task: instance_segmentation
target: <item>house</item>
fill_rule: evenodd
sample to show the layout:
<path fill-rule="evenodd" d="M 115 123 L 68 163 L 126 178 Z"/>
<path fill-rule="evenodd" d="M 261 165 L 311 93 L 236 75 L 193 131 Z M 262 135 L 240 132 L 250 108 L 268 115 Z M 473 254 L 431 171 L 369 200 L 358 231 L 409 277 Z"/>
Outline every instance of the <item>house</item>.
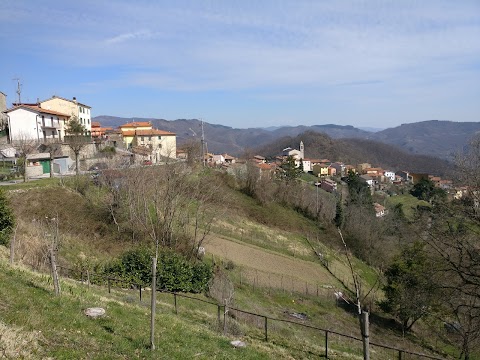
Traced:
<path fill-rule="evenodd" d="M 370 167 L 371 168 L 365 168 L 362 173 L 370 176 L 375 177 L 383 176 L 384 170 L 380 168 L 376 168 Z"/>
<path fill-rule="evenodd" d="M 337 189 L 337 183 L 334 181 L 329 179 L 325 179 L 321 182 L 320 186 L 322 189 L 328 192 L 335 192 Z"/>
<path fill-rule="evenodd" d="M 219 165 L 225 163 L 225 158 L 224 156 L 220 154 L 221 155 L 213 155 L 212 160 L 213 163 Z"/>
<path fill-rule="evenodd" d="M 36 105 L 28 104 L 20 104 L 6 111 L 8 119 L 9 133 L 9 141 L 26 140 L 34 140 L 39 141 L 49 139 L 58 139 L 63 140 L 67 123 L 71 115 L 53 110 L 44 109 Z"/>
<path fill-rule="evenodd" d="M 150 154 L 148 160 L 158 164 L 163 158 L 176 158 L 176 134 L 163 130 L 153 129 L 151 123 L 147 122 L 132 122 L 120 126 L 120 129 L 125 145 L 127 149 L 132 149 L 135 147 L 143 147 L 149 150 Z"/>
<path fill-rule="evenodd" d="M 358 172 L 358 173 L 363 174 L 365 169 L 370 168 L 372 167 L 370 163 L 360 163 L 362 164 L 358 164 L 356 168 Z"/>
<path fill-rule="evenodd" d="M 311 159 L 303 159 L 302 161 L 303 171 L 307 173 L 312 171 L 312 166 Z"/>
<path fill-rule="evenodd" d="M 91 125 L 91 137 L 94 138 L 105 138 L 107 133 L 108 132 L 113 130 L 113 128 L 109 127 L 102 127 L 100 123 L 98 122 L 92 122 Z"/>
<path fill-rule="evenodd" d="M 313 166 L 312 171 L 313 175 L 320 177 L 321 176 L 328 176 L 329 174 L 329 166 L 323 163 L 319 164 L 317 164 Z"/>
<path fill-rule="evenodd" d="M 4 145 L 7 147 L 3 148 L 0 148 L 0 161 L 2 161 L 2 165 L 5 166 L 5 163 L 8 162 L 12 165 L 16 164 L 16 149 L 8 145 Z"/>
<path fill-rule="evenodd" d="M 395 174 L 401 178 L 404 182 L 407 182 L 412 181 L 412 178 L 409 172 L 407 171 L 397 171 Z"/>
<path fill-rule="evenodd" d="M 363 181 L 367 183 L 367 184 L 371 189 L 374 185 L 374 180 L 371 176 L 367 175 L 362 175 L 358 178 Z"/>
<path fill-rule="evenodd" d="M 341 177 L 346 175 L 346 167 L 344 163 L 340 162 L 332 162 L 330 166 L 336 170 L 336 174 L 339 174 Z"/>
<path fill-rule="evenodd" d="M 422 179 L 427 180 L 429 179 L 429 175 L 425 173 L 411 173 L 410 175 L 412 183 L 412 184 L 416 184 L 422 180 Z"/>
<path fill-rule="evenodd" d="M 383 173 L 384 177 L 391 181 L 392 182 L 394 182 L 396 180 L 396 176 L 395 172 L 387 170 L 386 169 Z"/>
<path fill-rule="evenodd" d="M 384 217 L 388 212 L 385 208 L 385 207 L 380 204 L 376 203 L 374 203 L 374 205 L 376 216 L 377 218 Z"/>
<path fill-rule="evenodd" d="M 259 163 L 265 163 L 266 161 L 265 157 L 259 155 L 255 155 L 253 158 L 254 162 Z"/>
<path fill-rule="evenodd" d="M 236 162 L 236 158 L 227 154 L 226 152 L 224 155 L 223 153 L 224 160 L 225 158 L 225 163 L 230 164 L 234 164 Z"/>
<path fill-rule="evenodd" d="M 50 173 L 50 153 L 46 152 L 42 153 L 31 154 L 27 156 L 27 160 L 26 173 L 27 177 L 38 177 Z M 55 155 L 53 161 L 52 160 L 53 172 L 55 174 L 65 174 L 75 165 L 73 161 L 66 155 Z"/>
<path fill-rule="evenodd" d="M 72 100 L 61 97 L 55 95 L 50 98 L 39 102 L 39 106 L 44 109 L 56 111 L 71 116 L 76 116 L 81 124 L 85 127 L 87 134 L 91 134 L 91 107 L 77 101 L 75 96 Z"/>

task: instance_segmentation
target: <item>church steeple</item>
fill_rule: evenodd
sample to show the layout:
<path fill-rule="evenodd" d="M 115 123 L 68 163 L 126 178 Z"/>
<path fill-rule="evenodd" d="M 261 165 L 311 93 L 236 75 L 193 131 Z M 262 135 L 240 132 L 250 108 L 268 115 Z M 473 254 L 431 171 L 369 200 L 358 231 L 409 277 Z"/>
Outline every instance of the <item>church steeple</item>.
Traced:
<path fill-rule="evenodd" d="M 300 152 L 300 156 L 302 160 L 303 159 L 305 158 L 304 153 L 304 144 L 302 140 L 300 143 L 300 149 L 299 147 Z"/>

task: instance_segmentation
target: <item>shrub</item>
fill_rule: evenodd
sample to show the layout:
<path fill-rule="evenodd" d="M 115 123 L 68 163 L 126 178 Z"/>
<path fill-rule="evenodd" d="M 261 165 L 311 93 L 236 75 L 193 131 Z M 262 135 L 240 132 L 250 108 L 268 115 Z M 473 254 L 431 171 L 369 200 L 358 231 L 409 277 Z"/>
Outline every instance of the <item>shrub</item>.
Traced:
<path fill-rule="evenodd" d="M 0 188 L 0 245 L 8 246 L 10 239 L 11 235 L 12 235 L 15 222 L 13 212 L 7 199 L 4 190 Z"/>
<path fill-rule="evenodd" d="M 212 269 L 208 264 L 200 262 L 192 263 L 187 260 L 182 256 L 170 250 L 162 250 L 159 256 L 157 266 L 157 288 L 170 291 L 194 292 L 196 293 L 205 291 L 212 276 Z M 142 247 L 125 252 L 120 258 L 112 261 L 106 265 L 104 271 L 106 274 L 121 278 L 127 281 L 137 284 L 147 285 L 151 283 L 152 275 L 151 269 L 152 265 L 152 258 L 155 254 L 149 248 Z"/>

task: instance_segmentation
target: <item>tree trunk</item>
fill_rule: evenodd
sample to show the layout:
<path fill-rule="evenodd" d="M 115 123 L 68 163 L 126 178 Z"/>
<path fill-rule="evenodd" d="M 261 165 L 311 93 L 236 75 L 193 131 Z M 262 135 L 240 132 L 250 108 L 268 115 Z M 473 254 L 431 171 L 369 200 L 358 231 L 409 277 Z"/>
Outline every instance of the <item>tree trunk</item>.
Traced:
<path fill-rule="evenodd" d="M 50 172 L 50 178 L 53 178 L 53 162 L 54 158 L 53 153 L 50 153 L 50 164 L 49 162 L 50 170 L 49 168 Z"/>
<path fill-rule="evenodd" d="M 80 173 L 79 162 L 79 152 L 75 152 L 75 156 L 76 172 L 77 177 Z"/>

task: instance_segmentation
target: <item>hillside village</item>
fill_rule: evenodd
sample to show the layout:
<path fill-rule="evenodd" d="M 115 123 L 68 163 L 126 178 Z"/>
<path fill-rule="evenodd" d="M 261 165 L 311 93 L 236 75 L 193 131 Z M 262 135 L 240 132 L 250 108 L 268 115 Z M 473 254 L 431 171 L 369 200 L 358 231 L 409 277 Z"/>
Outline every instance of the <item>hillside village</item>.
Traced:
<path fill-rule="evenodd" d="M 73 119 L 78 120 L 83 129 L 86 142 L 79 154 L 81 172 L 129 166 L 152 165 L 162 164 L 166 161 L 186 161 L 189 155 L 197 157 L 197 153 L 189 153 L 187 147 L 177 146 L 176 133 L 153 128 L 151 122 L 133 120 L 116 128 L 104 127 L 98 122 L 92 120 L 92 109 L 89 105 L 81 103 L 74 97 L 70 99 L 54 95 L 50 98 L 34 103 L 14 103 L 12 108 L 6 109 L 6 95 L 0 92 L 0 111 L 6 134 L 0 147 L 0 160 L 4 163 L 11 163 L 14 172 L 20 155 L 18 149 L 28 143 L 32 149 L 27 153 L 26 179 L 50 175 L 51 167 L 53 175 L 66 175 L 76 173 L 75 155 L 68 143 L 68 123 Z M 282 165 L 289 157 L 293 158 L 296 167 L 318 179 L 314 184 L 325 191 L 333 193 L 337 191 L 337 184 L 351 172 L 358 174 L 371 190 L 372 195 L 376 190 L 391 196 L 392 191 L 388 190 L 390 185 L 414 184 L 423 179 L 429 179 L 438 187 L 448 192 L 452 198 L 461 198 L 469 189 L 463 186 L 455 187 L 452 181 L 432 174 L 410 172 L 406 169 L 382 169 L 369 163 L 347 164 L 328 159 L 317 159 L 306 157 L 304 143 L 300 142 L 298 149 L 289 147 L 279 151 L 278 156 L 268 159 L 259 154 L 246 158 L 240 159 L 225 153 L 219 154 L 209 153 L 205 146 L 203 157 L 193 159 L 202 161 L 206 166 L 222 168 L 231 174 L 245 166 L 246 161 L 254 163 L 259 173 L 277 173 L 282 170 Z M 45 144 L 60 143 L 54 153 L 46 151 Z M 382 205 L 376 204 L 377 215 L 381 217 L 386 213 Z"/>

